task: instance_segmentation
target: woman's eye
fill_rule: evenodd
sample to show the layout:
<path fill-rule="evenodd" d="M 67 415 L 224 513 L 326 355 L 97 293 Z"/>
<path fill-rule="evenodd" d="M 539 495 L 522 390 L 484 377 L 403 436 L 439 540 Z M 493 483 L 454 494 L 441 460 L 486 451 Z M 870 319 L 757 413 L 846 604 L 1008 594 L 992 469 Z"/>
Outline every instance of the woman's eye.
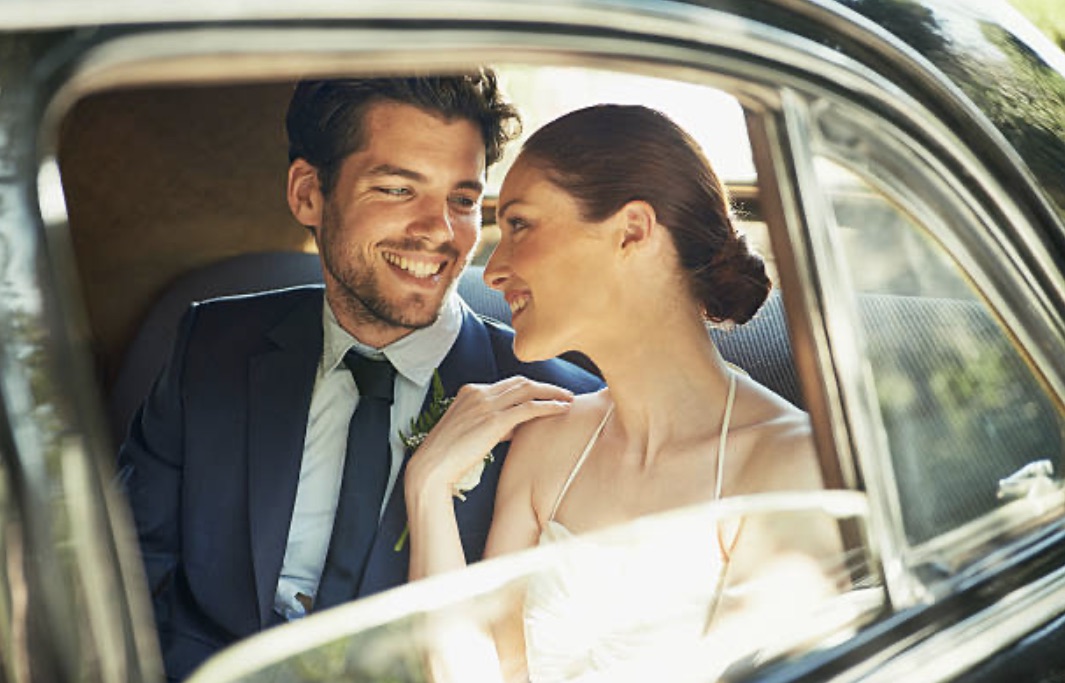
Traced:
<path fill-rule="evenodd" d="M 509 226 L 512 233 L 520 232 L 528 227 L 528 222 L 522 218 L 518 217 L 512 217 L 507 219 L 507 223 Z"/>

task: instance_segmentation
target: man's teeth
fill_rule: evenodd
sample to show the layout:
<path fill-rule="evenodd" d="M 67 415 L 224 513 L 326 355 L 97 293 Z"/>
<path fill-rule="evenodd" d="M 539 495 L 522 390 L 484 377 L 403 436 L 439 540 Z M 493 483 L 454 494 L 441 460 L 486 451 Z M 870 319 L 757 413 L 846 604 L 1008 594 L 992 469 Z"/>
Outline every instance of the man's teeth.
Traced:
<path fill-rule="evenodd" d="M 389 253 L 385 253 L 384 258 L 387 262 L 405 271 L 418 278 L 425 278 L 433 276 L 440 272 L 444 264 L 417 260 Z"/>
<path fill-rule="evenodd" d="M 529 301 L 529 297 L 519 297 L 521 298 L 516 298 L 509 301 L 509 305 L 511 310 L 511 314 L 515 315 L 526 307 Z"/>

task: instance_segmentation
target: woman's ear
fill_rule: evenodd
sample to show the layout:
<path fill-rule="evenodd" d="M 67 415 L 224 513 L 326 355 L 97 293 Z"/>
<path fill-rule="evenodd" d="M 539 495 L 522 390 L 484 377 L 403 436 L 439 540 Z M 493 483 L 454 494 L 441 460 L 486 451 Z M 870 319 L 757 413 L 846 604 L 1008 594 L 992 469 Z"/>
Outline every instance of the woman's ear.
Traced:
<path fill-rule="evenodd" d="M 656 214 L 654 208 L 645 201 L 635 200 L 627 203 L 619 210 L 618 215 L 623 221 L 621 232 L 621 241 L 620 245 L 622 252 L 634 252 L 635 248 L 647 245 L 656 228 Z"/>
<path fill-rule="evenodd" d="M 321 222 L 324 203 L 324 197 L 321 191 L 317 169 L 301 157 L 292 162 L 289 168 L 288 175 L 286 196 L 291 213 L 300 224 L 309 228 L 317 228 L 321 226 Z"/>

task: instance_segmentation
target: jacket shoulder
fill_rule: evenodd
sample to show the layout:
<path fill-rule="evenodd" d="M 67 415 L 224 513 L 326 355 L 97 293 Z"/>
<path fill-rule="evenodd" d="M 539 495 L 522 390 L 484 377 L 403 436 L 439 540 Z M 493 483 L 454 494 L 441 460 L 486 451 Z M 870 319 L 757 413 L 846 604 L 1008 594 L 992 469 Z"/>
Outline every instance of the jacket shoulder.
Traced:
<path fill-rule="evenodd" d="M 312 324 L 317 330 L 311 334 L 320 334 L 322 306 L 324 287 L 311 285 L 272 291 L 215 298 L 195 303 L 190 308 L 185 318 L 195 320 L 188 325 L 192 338 L 201 340 L 208 345 L 208 349 L 216 351 L 227 347 L 242 348 L 249 343 L 255 347 L 280 327 L 304 329 L 303 335 Z"/>
<path fill-rule="evenodd" d="M 226 315 L 243 314 L 260 314 L 276 311 L 281 315 L 297 306 L 310 304 L 315 301 L 322 302 L 325 288 L 321 285 L 305 285 L 296 287 L 244 294 L 217 297 L 192 303 L 192 307 L 198 309 L 199 315 L 216 313 Z"/>

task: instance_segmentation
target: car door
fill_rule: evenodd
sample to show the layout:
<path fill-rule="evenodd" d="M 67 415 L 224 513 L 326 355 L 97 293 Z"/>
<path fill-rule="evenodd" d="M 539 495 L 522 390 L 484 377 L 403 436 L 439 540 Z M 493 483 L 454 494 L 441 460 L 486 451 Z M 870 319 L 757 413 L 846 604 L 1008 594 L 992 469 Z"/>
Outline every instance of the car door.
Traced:
<path fill-rule="evenodd" d="M 775 514 L 793 514 L 796 507 L 831 508 L 834 499 L 857 559 L 856 582 L 885 587 L 891 608 L 867 610 L 843 642 L 828 638 L 789 647 L 732 669 L 733 678 L 780 680 L 887 677 L 948 681 L 1023 643 L 1055 642 L 1062 565 L 1060 477 L 1064 371 L 1061 190 L 1047 189 L 1047 169 L 1060 168 L 1062 141 L 1052 135 L 1043 155 L 1029 162 L 1023 130 L 1006 130 L 928 59 L 938 44 L 919 52 L 843 5 L 767 2 L 739 10 L 730 3 L 557 3 L 472 3 L 457 14 L 424 4 L 377 4 L 346 10 L 304 7 L 300 16 L 273 8 L 227 9 L 210 22 L 198 5 L 166 15 L 166 23 L 134 23 L 113 10 L 100 13 L 94 30 L 57 21 L 6 34 L 0 97 L 6 174 L 0 183 L 4 243 L 2 472 L 4 599 L 0 603 L 5 673 L 12 680 L 155 680 L 159 674 L 128 521 L 109 480 L 109 441 L 102 418 L 83 274 L 100 260 L 77 261 L 70 230 L 79 205 L 66 206 L 72 187 L 57 163 L 62 118 L 90 96 L 124 89 L 214 83 L 236 86 L 290 80 L 302 73 L 363 73 L 381 69 L 428 69 L 486 61 L 529 67 L 581 66 L 714 88 L 742 106 L 757 179 L 757 201 L 776 269 L 798 397 L 814 421 L 825 480 L 844 495 L 790 505 L 780 500 Z M 201 680 L 247 678 L 322 642 L 355 665 L 366 651 L 410 659 L 410 616 L 485 593 L 485 586 L 515 587 L 550 554 L 540 554 L 525 567 L 501 562 L 437 584 L 413 586 L 333 617 L 325 614 L 222 655 Z M 920 16 L 965 20 L 929 5 Z M 865 2 L 868 15 L 901 4 Z M 1061 92 L 1060 80 L 1046 75 L 1050 94 Z M 949 22 L 932 22 L 925 29 L 949 30 Z"/>

